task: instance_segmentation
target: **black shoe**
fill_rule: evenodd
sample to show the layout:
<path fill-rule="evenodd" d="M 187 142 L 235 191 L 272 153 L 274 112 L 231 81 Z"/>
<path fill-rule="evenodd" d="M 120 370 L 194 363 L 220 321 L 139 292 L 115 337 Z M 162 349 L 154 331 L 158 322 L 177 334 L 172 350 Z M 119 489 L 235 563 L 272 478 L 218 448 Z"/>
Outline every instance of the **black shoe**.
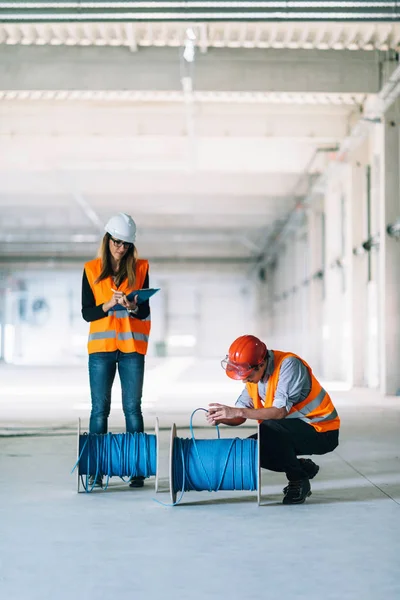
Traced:
<path fill-rule="evenodd" d="M 311 489 L 310 484 L 308 478 L 296 481 L 289 481 L 288 488 L 286 493 L 283 499 L 283 504 L 297 504 L 304 503 L 305 499 L 311 495 Z"/>
<path fill-rule="evenodd" d="M 96 479 L 94 475 L 90 475 L 89 478 L 88 483 L 89 488 L 98 487 L 102 488 L 103 486 L 103 477 L 98 475 Z"/>
<path fill-rule="evenodd" d="M 300 461 L 305 472 L 307 473 L 308 479 L 312 479 L 316 476 L 319 471 L 320 467 L 310 459 L 306 459 L 300 458 L 299 461 Z M 283 487 L 283 492 L 285 495 L 288 489 L 288 486 Z"/>
<path fill-rule="evenodd" d="M 129 487 L 134 488 L 140 488 L 144 486 L 144 479 L 146 479 L 142 476 L 135 476 L 130 479 Z"/>

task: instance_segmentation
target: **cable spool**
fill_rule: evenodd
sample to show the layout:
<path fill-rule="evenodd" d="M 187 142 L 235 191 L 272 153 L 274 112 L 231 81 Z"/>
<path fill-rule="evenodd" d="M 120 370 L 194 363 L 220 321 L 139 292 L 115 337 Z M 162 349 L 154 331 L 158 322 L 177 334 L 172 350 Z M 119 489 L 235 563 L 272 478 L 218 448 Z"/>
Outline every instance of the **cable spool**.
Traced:
<path fill-rule="evenodd" d="M 107 489 L 110 477 L 117 476 L 124 481 L 129 481 L 132 476 L 142 476 L 146 478 L 155 475 L 155 491 L 158 492 L 159 484 L 159 423 L 156 417 L 155 428 L 155 436 L 144 433 L 99 434 L 81 433 L 81 422 L 78 418 L 77 455 L 77 461 L 71 472 L 77 470 L 77 492 L 91 492 L 95 486 L 89 487 L 88 480 L 90 475 L 96 476 L 100 475 L 108 477 L 104 489 Z"/>
<path fill-rule="evenodd" d="M 258 429 L 258 440 L 251 438 L 241 438 L 221 439 L 218 426 L 216 426 L 218 434 L 218 440 L 195 439 L 192 423 L 193 415 L 199 410 L 207 411 L 201 407 L 193 412 L 190 419 L 191 439 L 178 438 L 175 422 L 172 426 L 170 436 L 170 461 L 169 466 L 170 494 L 172 505 L 177 505 L 181 501 L 184 491 L 257 490 L 257 501 L 259 506 L 261 502 L 261 475 L 260 462 L 259 425 Z M 181 493 L 177 502 L 177 492 Z"/>

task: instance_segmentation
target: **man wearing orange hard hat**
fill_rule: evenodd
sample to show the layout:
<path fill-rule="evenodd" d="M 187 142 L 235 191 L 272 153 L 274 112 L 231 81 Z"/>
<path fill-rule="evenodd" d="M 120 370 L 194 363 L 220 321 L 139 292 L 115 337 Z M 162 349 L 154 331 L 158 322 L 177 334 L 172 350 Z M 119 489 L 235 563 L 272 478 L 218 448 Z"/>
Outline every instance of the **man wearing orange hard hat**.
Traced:
<path fill-rule="evenodd" d="M 270 350 L 257 336 L 245 335 L 238 338 L 231 344 L 228 354 L 221 363 L 230 378 L 244 381 L 246 385 L 234 407 L 214 403 L 210 404 L 207 419 L 210 424 L 241 425 L 249 418 L 260 421 L 260 457 L 261 467 L 271 470 L 286 473 L 288 484 L 284 489 L 283 504 L 301 504 L 311 493 L 310 480 L 318 473 L 319 467 L 310 459 L 298 458 L 298 455 L 325 454 L 334 450 L 338 446 L 340 420 L 336 410 L 329 396 L 314 376 L 310 367 L 305 361 L 293 353 Z"/>

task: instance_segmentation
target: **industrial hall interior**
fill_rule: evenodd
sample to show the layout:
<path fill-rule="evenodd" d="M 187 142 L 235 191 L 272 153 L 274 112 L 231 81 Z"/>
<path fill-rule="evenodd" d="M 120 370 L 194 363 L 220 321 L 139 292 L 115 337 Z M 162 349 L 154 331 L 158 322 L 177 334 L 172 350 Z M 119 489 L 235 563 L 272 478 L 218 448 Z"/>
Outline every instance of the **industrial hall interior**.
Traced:
<path fill-rule="evenodd" d="M 6 600 L 64 600 L 134 598 L 138 600 L 400 600 L 400 0 L 241 0 L 0 0 L 0 597 Z"/>

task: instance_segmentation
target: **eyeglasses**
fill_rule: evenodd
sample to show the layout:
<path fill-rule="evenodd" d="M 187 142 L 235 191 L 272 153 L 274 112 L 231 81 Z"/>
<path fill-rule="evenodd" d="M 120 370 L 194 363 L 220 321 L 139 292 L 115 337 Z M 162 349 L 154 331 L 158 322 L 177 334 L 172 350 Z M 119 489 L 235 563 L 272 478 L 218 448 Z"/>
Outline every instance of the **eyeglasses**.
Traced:
<path fill-rule="evenodd" d="M 131 247 L 132 245 L 131 243 L 122 241 L 123 240 L 117 240 L 112 237 L 110 237 L 111 240 L 117 248 L 118 248 L 122 246 L 126 249 Z"/>

